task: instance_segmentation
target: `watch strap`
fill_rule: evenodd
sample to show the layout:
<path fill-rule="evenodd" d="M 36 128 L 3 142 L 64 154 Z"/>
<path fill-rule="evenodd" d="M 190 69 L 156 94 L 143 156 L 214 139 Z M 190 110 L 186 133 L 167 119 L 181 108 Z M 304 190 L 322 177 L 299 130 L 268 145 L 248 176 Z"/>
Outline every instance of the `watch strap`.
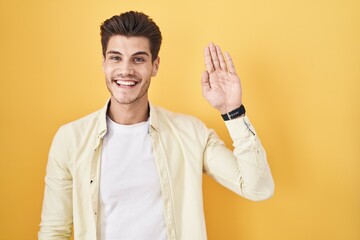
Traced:
<path fill-rule="evenodd" d="M 221 115 L 224 121 L 225 121 L 237 118 L 245 114 L 246 111 L 244 106 L 242 104 L 240 107 L 225 114 L 223 114 Z"/>

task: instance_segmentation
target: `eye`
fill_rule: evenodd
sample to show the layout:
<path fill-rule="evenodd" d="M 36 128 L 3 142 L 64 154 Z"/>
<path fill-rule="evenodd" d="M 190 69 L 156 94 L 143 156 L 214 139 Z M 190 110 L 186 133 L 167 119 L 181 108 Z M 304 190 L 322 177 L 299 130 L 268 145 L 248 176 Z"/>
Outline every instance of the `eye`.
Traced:
<path fill-rule="evenodd" d="M 111 56 L 110 55 L 109 60 L 116 61 L 120 61 L 121 60 L 120 56 L 118 56 L 114 55 L 116 56 Z"/>
<path fill-rule="evenodd" d="M 135 57 L 133 61 L 136 63 L 141 63 L 145 62 L 145 59 L 140 57 L 136 57 L 136 59 Z"/>

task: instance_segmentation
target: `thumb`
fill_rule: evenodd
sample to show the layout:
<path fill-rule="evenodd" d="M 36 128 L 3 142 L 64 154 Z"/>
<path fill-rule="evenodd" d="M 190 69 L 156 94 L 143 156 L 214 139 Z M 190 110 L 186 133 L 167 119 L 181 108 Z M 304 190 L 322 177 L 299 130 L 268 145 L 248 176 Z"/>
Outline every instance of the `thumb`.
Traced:
<path fill-rule="evenodd" d="M 209 91 L 211 88 L 209 80 L 209 75 L 207 71 L 205 71 L 202 73 L 202 77 L 201 81 L 203 92 Z"/>

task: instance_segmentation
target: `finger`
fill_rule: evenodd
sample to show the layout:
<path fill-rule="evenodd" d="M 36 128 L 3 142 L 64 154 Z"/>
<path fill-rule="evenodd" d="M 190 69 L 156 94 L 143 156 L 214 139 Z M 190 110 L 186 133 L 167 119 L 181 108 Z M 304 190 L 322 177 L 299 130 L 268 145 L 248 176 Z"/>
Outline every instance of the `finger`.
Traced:
<path fill-rule="evenodd" d="M 211 88 L 209 80 L 209 73 L 206 71 L 205 70 L 202 74 L 202 81 L 201 79 L 202 88 L 203 92 L 206 92 L 210 90 Z"/>
<path fill-rule="evenodd" d="M 225 61 L 221 50 L 219 46 L 216 46 L 216 50 L 218 58 L 219 58 L 220 68 L 223 70 L 227 71 L 227 69 Z"/>
<path fill-rule="evenodd" d="M 233 74 L 236 74 L 236 71 L 231 57 L 229 53 L 226 52 L 225 55 L 228 68 L 229 72 Z"/>
<path fill-rule="evenodd" d="M 215 70 L 220 69 L 220 64 L 217 54 L 215 45 L 212 43 L 210 43 L 210 44 L 209 48 L 210 46 L 211 59 Z"/>
<path fill-rule="evenodd" d="M 204 58 L 206 69 L 209 73 L 214 72 L 214 68 L 211 58 L 210 50 L 209 47 L 206 47 L 204 50 Z"/>

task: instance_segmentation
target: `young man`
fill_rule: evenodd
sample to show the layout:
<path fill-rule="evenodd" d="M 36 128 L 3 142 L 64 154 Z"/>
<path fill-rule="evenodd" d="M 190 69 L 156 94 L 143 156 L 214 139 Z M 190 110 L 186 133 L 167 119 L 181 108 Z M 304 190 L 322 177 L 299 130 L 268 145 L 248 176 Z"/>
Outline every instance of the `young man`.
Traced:
<path fill-rule="evenodd" d="M 71 226 L 74 225 L 74 236 L 76 240 L 93 240 L 144 239 L 159 240 L 168 239 L 199 240 L 206 239 L 206 231 L 203 211 L 202 190 L 202 172 L 208 174 L 221 184 L 240 195 L 255 201 L 267 199 L 273 195 L 274 184 L 267 162 L 265 152 L 245 112 L 242 102 L 242 94 L 240 82 L 229 54 L 225 54 L 225 60 L 219 47 L 212 44 L 205 48 L 205 70 L 202 77 L 203 94 L 210 104 L 222 114 L 234 144 L 234 153 L 228 150 L 214 132 L 206 127 L 202 122 L 192 117 L 174 113 L 150 104 L 148 98 L 148 90 L 152 76 L 156 75 L 159 68 L 159 59 L 158 54 L 162 40 L 159 28 L 146 14 L 135 12 L 127 12 L 104 21 L 101 27 L 101 37 L 103 52 L 103 66 L 107 87 L 111 95 L 104 108 L 81 119 L 61 127 L 54 138 L 50 151 L 45 182 L 46 182 L 39 239 L 69 239 L 71 234 Z"/>

